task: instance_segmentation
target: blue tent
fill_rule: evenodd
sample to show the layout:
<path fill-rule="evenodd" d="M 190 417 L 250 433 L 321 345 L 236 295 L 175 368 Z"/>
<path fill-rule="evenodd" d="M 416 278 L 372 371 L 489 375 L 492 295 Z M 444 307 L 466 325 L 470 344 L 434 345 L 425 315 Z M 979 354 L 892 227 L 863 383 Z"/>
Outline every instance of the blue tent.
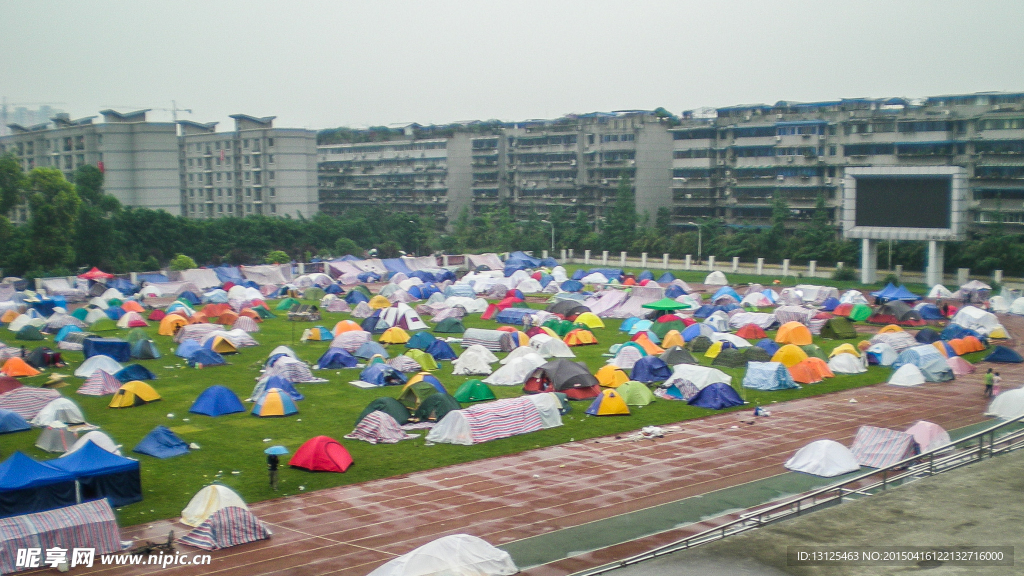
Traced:
<path fill-rule="evenodd" d="M 580 280 L 587 275 L 586 271 L 582 269 L 577 269 L 573 274 L 571 277 L 572 280 L 578 281 Z"/>
<path fill-rule="evenodd" d="M 77 332 L 83 332 L 79 327 L 72 325 L 68 325 L 61 328 L 58 332 L 54 338 L 54 342 L 59 343 L 64 340 L 66 336 L 70 333 Z"/>
<path fill-rule="evenodd" d="M 912 293 L 904 286 L 895 287 L 892 283 L 888 283 L 885 288 L 879 291 L 872 292 L 871 295 L 877 298 L 881 301 L 890 301 L 894 300 L 911 301 L 920 300 L 920 297 Z"/>
<path fill-rule="evenodd" d="M 139 289 L 139 287 L 133 284 L 130 280 L 122 278 L 114 278 L 106 282 L 107 287 L 116 289 L 123 294 L 127 296 L 135 294 Z"/>
<path fill-rule="evenodd" d="M 390 357 L 384 348 L 379 343 L 371 341 L 368 341 L 361 345 L 353 355 L 357 358 L 368 359 L 376 355 L 380 355 L 386 359 Z"/>
<path fill-rule="evenodd" d="M 619 330 L 625 332 L 630 332 L 634 325 L 644 319 L 637 317 L 631 317 L 625 319 L 621 324 Z"/>
<path fill-rule="evenodd" d="M 632 323 L 627 334 L 634 335 L 640 332 L 645 332 L 649 330 L 654 323 L 650 320 L 645 319 L 641 319 L 636 322 Z"/>
<path fill-rule="evenodd" d="M 330 284 L 324 289 L 326 294 L 331 294 L 338 295 L 343 293 L 343 290 L 340 285 L 336 284 Z"/>
<path fill-rule="evenodd" d="M 1019 363 L 1024 362 L 1024 360 L 1019 353 L 1009 348 L 1002 346 L 995 346 L 993 350 L 984 360 L 988 362 L 1011 363 Z"/>
<path fill-rule="evenodd" d="M 197 351 L 201 349 L 202 347 L 199 342 L 192 340 L 184 340 L 177 348 L 174 355 L 184 358 L 188 358 Z"/>
<path fill-rule="evenodd" d="M 145 367 L 139 364 L 130 364 L 114 374 L 115 378 L 124 383 L 139 380 L 153 380 L 157 378 L 155 374 Z"/>
<path fill-rule="evenodd" d="M 140 465 L 139 461 L 111 453 L 96 445 L 90 440 L 74 452 L 65 456 L 47 461 L 46 464 L 75 477 L 78 482 L 82 500 L 91 500 L 99 498 L 107 498 L 111 506 L 117 507 L 143 501 L 140 476 Z"/>
<path fill-rule="evenodd" d="M 710 304 L 703 305 L 695 311 L 693 317 L 700 319 L 704 319 L 710 316 L 717 311 L 730 312 L 739 308 L 738 304 L 730 303 L 731 304 L 719 305 L 708 305 Z"/>
<path fill-rule="evenodd" d="M 552 275 L 546 273 L 542 273 L 539 282 L 542 288 L 546 288 L 548 284 L 554 280 Z"/>
<path fill-rule="evenodd" d="M 923 320 L 941 320 L 944 318 L 939 307 L 933 304 L 923 304 L 915 307 Z"/>
<path fill-rule="evenodd" d="M 615 280 L 621 281 L 624 274 L 624 270 L 620 269 L 604 268 L 596 268 L 588 270 L 588 274 L 599 273 L 604 276 L 610 281 Z"/>
<path fill-rule="evenodd" d="M 363 320 L 361 324 L 361 329 L 372 334 L 381 334 L 389 328 L 391 327 L 389 323 L 381 320 L 381 310 L 379 309 L 374 311 L 371 315 Z"/>
<path fill-rule="evenodd" d="M 669 285 L 665 290 L 665 297 L 673 299 L 677 298 L 680 296 L 687 294 L 687 293 L 681 286 L 677 285 Z"/>
<path fill-rule="evenodd" d="M 280 376 L 273 376 L 265 380 L 262 387 L 264 391 L 274 388 L 280 389 L 281 391 L 286 393 L 292 400 L 297 401 L 304 400 L 305 396 L 297 390 L 292 382 Z M 258 394 L 253 393 L 254 397 L 263 395 L 262 393 Z"/>
<path fill-rule="evenodd" d="M 454 360 L 458 357 L 449 344 L 443 340 L 435 339 L 436 340 L 427 347 L 426 352 L 432 355 L 436 361 L 449 360 Z"/>
<path fill-rule="evenodd" d="M 367 283 L 377 282 L 381 280 L 381 275 L 373 272 L 365 271 L 358 274 L 357 278 L 360 282 Z"/>
<path fill-rule="evenodd" d="M 561 283 L 559 287 L 561 291 L 566 292 L 578 292 L 582 290 L 584 286 L 582 283 L 577 280 L 566 280 L 565 282 Z"/>
<path fill-rule="evenodd" d="M 711 334 L 716 331 L 709 324 L 699 323 L 698 324 L 694 324 L 685 328 L 681 334 L 682 337 L 685 342 L 689 342 L 695 338 L 702 335 L 710 337 Z"/>
<path fill-rule="evenodd" d="M 368 302 L 369 298 L 359 290 L 352 290 L 345 296 L 344 300 L 350 305 L 354 306 L 361 302 Z"/>
<path fill-rule="evenodd" d="M 406 383 L 407 379 L 401 372 L 392 367 L 382 363 L 375 363 L 363 369 L 360 374 L 359 380 L 379 386 L 396 385 L 401 385 Z"/>
<path fill-rule="evenodd" d="M 217 276 L 219 281 L 223 283 L 231 282 L 237 285 L 242 284 L 245 280 L 238 267 L 225 265 L 213 268 L 213 270 Z"/>
<path fill-rule="evenodd" d="M 662 284 L 669 284 L 676 279 L 674 275 L 670 272 L 665 272 L 657 279 L 657 283 Z"/>
<path fill-rule="evenodd" d="M 227 363 L 221 355 L 211 350 L 204 348 L 200 348 L 187 359 L 189 366 L 194 367 L 198 364 L 205 366 L 203 367 L 222 365 Z"/>
<path fill-rule="evenodd" d="M 468 284 L 454 284 L 445 288 L 444 295 L 446 298 L 454 296 L 462 297 L 475 298 L 476 296 L 475 292 L 472 286 Z"/>
<path fill-rule="evenodd" d="M 111 338 L 89 337 L 83 341 L 83 353 L 86 359 L 97 355 L 105 355 L 110 357 L 119 362 L 126 362 L 130 360 L 131 356 L 131 348 L 128 342 L 119 338 Z"/>
<path fill-rule="evenodd" d="M 381 262 L 387 270 L 393 274 L 398 273 L 404 273 L 407 277 L 411 275 L 413 271 L 408 267 L 404 259 L 400 258 L 390 258 L 386 259 L 382 259 Z"/>
<path fill-rule="evenodd" d="M 631 380 L 647 383 L 667 380 L 671 376 L 672 372 L 671 368 L 658 356 L 648 356 L 638 359 L 632 369 L 630 375 Z"/>
<path fill-rule="evenodd" d="M 732 298 L 737 302 L 741 301 L 742 299 L 734 289 L 728 286 L 722 286 L 712 297 L 711 299 L 713 302 L 724 296 L 727 296 Z"/>
<path fill-rule="evenodd" d="M 331 347 L 321 356 L 316 365 L 322 369 L 354 368 L 358 362 L 356 358 L 343 348 L 335 347 Z"/>
<path fill-rule="evenodd" d="M 940 337 L 944 340 L 951 340 L 961 338 L 970 335 L 975 337 L 984 343 L 987 339 L 974 330 L 969 329 L 957 324 L 950 324 L 941 332 Z"/>
<path fill-rule="evenodd" d="M 779 345 L 769 338 L 765 338 L 758 341 L 755 345 L 761 348 L 771 356 L 773 356 L 779 350 Z"/>
<path fill-rule="evenodd" d="M 644 270 L 635 278 L 638 283 L 644 280 L 654 280 L 654 276 L 652 272 L 648 270 Z"/>
<path fill-rule="evenodd" d="M 17 413 L 6 409 L 0 409 L 0 434 L 10 433 L 28 430 L 32 427 Z"/>
<path fill-rule="evenodd" d="M 790 389 L 799 387 L 794 381 L 786 366 L 779 362 L 747 362 L 747 369 L 742 382 L 743 387 L 759 390 L 768 391 Z"/>
<path fill-rule="evenodd" d="M 425 331 L 415 333 L 411 336 L 409 341 L 405 344 L 406 348 L 413 349 L 418 349 L 426 351 L 429 347 L 436 339 L 433 335 Z"/>
<path fill-rule="evenodd" d="M 906 364 L 913 364 L 920 370 L 927 382 L 940 382 L 954 380 L 954 375 L 945 358 L 934 346 L 923 344 L 903 350 L 892 365 L 894 371 Z"/>
<path fill-rule="evenodd" d="M 0 517 L 5 517 L 42 511 L 69 505 L 76 504 L 75 479 L 73 475 L 37 461 L 19 451 L 13 454 L 0 465 Z"/>
<path fill-rule="evenodd" d="M 506 324 L 523 325 L 525 317 L 534 313 L 534 310 L 527 308 L 507 308 L 507 309 L 500 311 L 495 315 L 494 320 L 499 323 Z"/>
<path fill-rule="evenodd" d="M 836 297 L 830 297 L 826 298 L 822 305 L 822 309 L 829 312 L 833 311 L 837 307 L 839 306 L 840 302 Z"/>
<path fill-rule="evenodd" d="M 133 452 L 163 459 L 181 455 L 189 452 L 189 446 L 183 441 L 168 428 L 162 425 L 156 427 L 149 433 L 133 448 Z"/>
<path fill-rule="evenodd" d="M 926 344 L 930 344 L 936 341 L 941 341 L 941 336 L 936 331 L 930 328 L 922 328 L 915 336 L 915 340 L 920 343 Z"/>
<path fill-rule="evenodd" d="M 131 345 L 131 354 L 132 358 L 143 359 L 157 359 L 161 357 L 161 354 L 156 345 L 152 340 L 147 339 L 145 340 L 140 340 Z"/>
<path fill-rule="evenodd" d="M 233 391 L 226 387 L 221 385 L 214 385 L 205 389 L 196 399 L 188 412 L 214 417 L 232 413 L 245 412 L 246 409 L 239 398 Z"/>
<path fill-rule="evenodd" d="M 730 407 L 743 405 L 744 402 L 737 392 L 729 385 L 720 382 L 711 384 L 702 389 L 687 402 L 691 405 L 697 407 L 718 410 Z"/>
<path fill-rule="evenodd" d="M 124 309 L 119 306 L 110 306 L 104 311 L 108 318 L 115 321 L 119 320 L 125 313 Z"/>
<path fill-rule="evenodd" d="M 179 295 L 177 299 L 188 303 L 193 306 L 201 303 L 201 298 L 194 293 L 190 291 L 184 291 Z"/>

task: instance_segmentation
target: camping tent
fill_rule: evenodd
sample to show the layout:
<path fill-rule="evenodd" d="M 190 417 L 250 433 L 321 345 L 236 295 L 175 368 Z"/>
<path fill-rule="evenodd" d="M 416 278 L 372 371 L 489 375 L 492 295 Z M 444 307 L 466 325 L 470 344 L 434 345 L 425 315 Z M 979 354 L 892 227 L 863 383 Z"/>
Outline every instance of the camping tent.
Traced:
<path fill-rule="evenodd" d="M 629 380 L 629 376 L 620 368 L 614 364 L 607 364 L 599 369 L 595 374 L 595 376 L 601 386 L 606 387 L 615 388 L 620 386 Z"/>
<path fill-rule="evenodd" d="M 484 383 L 477 379 L 471 379 L 462 384 L 452 396 L 459 402 L 464 403 L 493 400 L 497 399 L 493 391 Z"/>
<path fill-rule="evenodd" d="M 775 338 L 776 342 L 782 344 L 793 344 L 799 346 L 807 345 L 812 343 L 812 337 L 809 330 L 806 325 L 796 321 L 791 321 L 784 324 L 779 328 Z"/>
<path fill-rule="evenodd" d="M 74 489 L 72 484 L 72 500 L 47 507 L 65 506 L 61 508 L 28 514 L 31 509 L 7 513 L 0 512 L 0 516 L 21 515 L 0 520 L 0 573 L 10 574 L 26 568 L 17 565 L 18 551 L 24 549 L 64 548 L 68 558 L 72 558 L 73 550 L 84 548 L 96 558 L 121 552 L 122 546 L 117 520 L 109 503 L 104 498 L 76 505 L 73 498 Z"/>
<path fill-rule="evenodd" d="M 940 426 L 934 423 L 922 420 L 917 422 L 912 426 L 906 430 L 906 433 L 912 435 L 923 453 L 945 447 L 951 443 L 950 435 Z"/>
<path fill-rule="evenodd" d="M 808 355 L 804 350 L 797 346 L 792 344 L 787 344 L 779 348 L 771 358 L 772 362 L 780 362 L 787 367 L 793 366 L 807 359 Z"/>
<path fill-rule="evenodd" d="M 1014 350 L 1003 346 L 995 346 L 992 352 L 983 359 L 987 362 L 1012 363 L 1019 363 L 1024 362 L 1024 358 Z"/>
<path fill-rule="evenodd" d="M 311 471 L 344 472 L 353 464 L 353 460 L 346 449 L 337 441 L 327 436 L 317 436 L 305 442 L 296 452 L 289 461 L 290 466 Z"/>
<path fill-rule="evenodd" d="M 745 403 L 740 396 L 730 385 L 723 383 L 712 383 L 702 389 L 688 400 L 689 404 L 697 407 L 718 410 L 730 407 L 743 405 Z"/>
<path fill-rule="evenodd" d="M 530 394 L 542 392 L 563 392 L 570 400 L 579 400 L 596 397 L 600 392 L 599 384 L 585 363 L 559 359 L 544 363 L 535 369 L 526 380 L 523 390 Z"/>
<path fill-rule="evenodd" d="M 890 466 L 912 456 L 919 451 L 913 435 L 903 432 L 869 426 L 861 426 L 850 449 L 860 465 L 875 468 L 882 468 Z"/>
<path fill-rule="evenodd" d="M 391 560 L 374 570 L 367 576 L 426 576 L 430 575 L 461 576 L 506 576 L 515 574 L 519 571 L 508 553 L 492 546 L 480 538 L 464 534 L 453 534 L 430 542 L 406 554 Z"/>
<path fill-rule="evenodd" d="M 0 434 L 12 433 L 31 429 L 31 427 L 28 422 L 18 414 L 10 410 L 0 409 Z"/>
<path fill-rule="evenodd" d="M 107 406 L 111 408 L 122 408 L 138 406 L 160 400 L 161 396 L 149 385 L 142 381 L 134 380 L 126 383 L 120 387 Z"/>
<path fill-rule="evenodd" d="M 894 385 L 908 387 L 922 384 L 926 381 L 925 377 L 921 371 L 916 365 L 908 363 L 902 366 L 893 372 L 889 378 L 888 383 Z"/>
<path fill-rule="evenodd" d="M 90 357 L 78 367 L 74 373 L 75 377 L 88 378 L 97 370 L 102 370 L 112 375 L 117 373 L 124 368 L 116 361 L 108 356 L 102 355 Z"/>
<path fill-rule="evenodd" d="M 179 543 L 205 550 L 216 550 L 270 538 L 271 533 L 267 527 L 261 522 L 246 508 L 230 506 L 218 510 L 193 530 L 179 539 Z"/>
<path fill-rule="evenodd" d="M 671 375 L 671 370 L 667 363 L 658 356 L 647 356 L 638 360 L 633 367 L 629 379 L 646 383 L 667 380 Z"/>
<path fill-rule="evenodd" d="M 143 500 L 140 476 L 140 465 L 139 461 L 114 454 L 88 440 L 81 447 L 58 458 L 44 463 L 76 477 L 81 500 L 90 500 L 98 498 L 107 498 L 112 506 L 123 506 Z"/>
<path fill-rule="evenodd" d="M 1024 388 L 1020 388 L 1005 391 L 998 395 L 990 404 L 985 413 L 987 415 L 1009 420 L 1024 416 Z"/>
<path fill-rule="evenodd" d="M 58 421 L 46 425 L 42 430 L 35 444 L 36 447 L 47 452 L 55 452 L 62 453 L 67 451 L 70 447 L 74 445 L 77 439 L 76 434 L 72 431 L 68 429 L 67 425 Z"/>
<path fill-rule="evenodd" d="M 586 411 L 586 414 L 596 416 L 629 415 L 629 409 L 624 399 L 615 390 L 609 389 L 605 389 L 596 397 Z"/>
<path fill-rule="evenodd" d="M 655 401 L 655 396 L 647 386 L 640 382 L 630 381 L 622 384 L 616 390 L 626 404 L 630 406 L 644 406 Z"/>
<path fill-rule="evenodd" d="M 477 404 L 464 409 L 451 411 L 431 429 L 426 438 L 428 442 L 470 445 L 526 433 L 562 425 L 560 411 L 562 404 L 555 394 L 544 393 Z"/>
<path fill-rule="evenodd" d="M 859 359 L 855 355 L 848 353 L 841 353 L 832 357 L 828 363 L 828 367 L 834 374 L 856 374 L 866 372 L 867 370 Z"/>
<path fill-rule="evenodd" d="M 289 394 L 278 388 L 271 388 L 266 390 L 256 401 L 252 409 L 252 414 L 261 417 L 277 417 L 288 416 L 299 412 L 293 400 Z"/>
<path fill-rule="evenodd" d="M 147 455 L 163 459 L 189 453 L 189 446 L 184 442 L 168 428 L 164 426 L 158 426 L 151 431 L 133 448 L 133 452 Z"/>
<path fill-rule="evenodd" d="M 794 388 L 798 388 L 786 366 L 780 362 L 748 362 L 747 370 L 742 383 L 743 387 L 759 390 L 780 390 Z"/>
<path fill-rule="evenodd" d="M 181 523 L 193 527 L 198 526 L 219 510 L 229 507 L 236 507 L 249 510 L 243 499 L 229 487 L 219 484 L 213 484 L 203 488 L 196 493 L 181 512 Z"/>
<path fill-rule="evenodd" d="M 823 477 L 833 477 L 860 470 L 860 466 L 854 454 L 847 448 L 841 444 L 832 440 L 817 440 L 805 446 L 799 450 L 785 463 L 785 467 L 791 470 Z"/>
<path fill-rule="evenodd" d="M 48 426 L 55 422 L 60 422 L 66 424 L 81 424 L 85 422 L 84 416 L 80 408 L 71 400 L 63 397 L 58 397 L 48 403 L 31 419 L 30 423 L 35 426 Z"/>
<path fill-rule="evenodd" d="M 856 331 L 849 319 L 841 317 L 835 317 L 827 320 L 822 327 L 820 334 L 823 338 L 834 339 L 849 339 L 856 338 Z"/>
<path fill-rule="evenodd" d="M 932 345 L 919 345 L 902 351 L 892 365 L 895 370 L 906 364 L 913 364 L 919 368 L 926 381 L 933 382 L 941 382 L 951 380 L 955 377 L 944 358 Z"/>
<path fill-rule="evenodd" d="M 230 389 L 222 385 L 215 385 L 207 388 L 198 396 L 188 412 L 214 417 L 233 413 L 246 412 L 245 408 L 238 396 Z"/>

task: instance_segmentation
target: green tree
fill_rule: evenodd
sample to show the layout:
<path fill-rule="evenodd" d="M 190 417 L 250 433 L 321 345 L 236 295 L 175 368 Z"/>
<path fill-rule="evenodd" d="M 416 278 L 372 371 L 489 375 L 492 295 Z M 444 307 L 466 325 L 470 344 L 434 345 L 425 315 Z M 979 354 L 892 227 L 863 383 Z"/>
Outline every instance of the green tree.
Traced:
<path fill-rule="evenodd" d="M 28 198 L 31 215 L 29 223 L 29 241 L 28 248 L 31 260 L 37 265 L 47 269 L 72 266 L 75 259 L 73 240 L 75 233 L 75 226 L 81 201 L 73 185 L 66 180 L 62 172 L 53 168 L 36 168 L 28 174 Z"/>
<path fill-rule="evenodd" d="M 198 267 L 195 261 L 190 257 L 184 254 L 177 254 L 170 262 L 169 266 L 171 270 L 179 271 L 184 270 L 193 269 Z"/>
<path fill-rule="evenodd" d="M 608 216 L 603 230 L 604 244 L 609 251 L 618 252 L 630 249 L 636 236 L 637 218 L 635 199 L 635 193 L 627 175 L 623 172 L 616 193 L 616 199 L 612 210 Z"/>
<path fill-rule="evenodd" d="M 396 258 L 400 256 L 400 247 L 398 243 L 392 240 L 385 241 L 377 247 L 377 258 L 387 259 L 388 258 Z"/>
<path fill-rule="evenodd" d="M 454 227 L 454 236 L 456 249 L 461 250 L 466 250 L 475 247 L 473 225 L 470 216 L 470 210 L 468 206 L 464 206 L 460 212 Z"/>
<path fill-rule="evenodd" d="M 337 256 L 353 255 L 359 257 L 363 255 L 363 249 L 351 239 L 346 237 L 339 237 L 335 243 L 334 248 L 334 254 Z"/>
<path fill-rule="evenodd" d="M 279 250 L 275 250 L 268 253 L 265 257 L 264 262 L 267 264 L 280 264 L 287 263 L 291 261 L 291 259 L 286 252 Z"/>
<path fill-rule="evenodd" d="M 660 234 L 666 238 L 671 234 L 671 210 L 667 207 L 659 207 L 657 210 L 655 220 L 655 228 L 658 232 Z"/>
<path fill-rule="evenodd" d="M 19 163 L 12 153 L 0 154 L 0 218 L 5 218 L 7 213 L 20 202 L 25 192 L 27 181 Z"/>
<path fill-rule="evenodd" d="M 78 216 L 74 245 L 79 265 L 109 266 L 114 253 L 116 230 L 112 215 L 122 210 L 118 199 L 103 193 L 103 173 L 94 166 L 84 165 L 77 169 L 74 176 L 75 189 L 82 201 Z"/>

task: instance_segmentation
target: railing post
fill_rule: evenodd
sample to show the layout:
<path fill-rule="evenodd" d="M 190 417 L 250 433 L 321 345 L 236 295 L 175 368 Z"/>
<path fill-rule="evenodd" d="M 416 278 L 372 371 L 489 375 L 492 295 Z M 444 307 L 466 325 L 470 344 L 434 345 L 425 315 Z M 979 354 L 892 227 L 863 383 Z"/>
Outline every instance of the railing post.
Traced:
<path fill-rule="evenodd" d="M 641 268 L 646 269 L 647 267 L 648 254 L 647 252 L 643 252 L 642 254 L 641 252 Z"/>
<path fill-rule="evenodd" d="M 669 254 L 664 252 L 663 257 L 663 267 L 667 270 L 669 266 Z"/>

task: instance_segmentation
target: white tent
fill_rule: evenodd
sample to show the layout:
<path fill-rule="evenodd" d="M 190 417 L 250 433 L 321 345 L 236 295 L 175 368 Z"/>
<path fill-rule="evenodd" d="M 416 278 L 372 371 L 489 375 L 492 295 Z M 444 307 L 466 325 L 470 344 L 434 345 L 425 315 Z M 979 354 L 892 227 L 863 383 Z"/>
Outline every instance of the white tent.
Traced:
<path fill-rule="evenodd" d="M 686 381 L 692 384 L 699 390 L 713 383 L 723 383 L 732 386 L 732 377 L 718 369 L 698 365 L 682 364 L 674 366 L 672 374 L 668 380 L 664 383 L 665 387 L 672 385 L 678 386 Z"/>
<path fill-rule="evenodd" d="M 46 324 L 46 320 L 42 318 L 34 318 L 28 314 L 21 314 L 8 325 L 8 329 L 12 332 L 17 332 L 27 325 L 31 325 L 41 329 Z"/>
<path fill-rule="evenodd" d="M 913 364 L 906 364 L 902 366 L 891 375 L 888 384 L 906 387 L 916 386 L 925 383 L 925 377 L 919 368 Z"/>
<path fill-rule="evenodd" d="M 765 295 L 759 292 L 755 292 L 745 295 L 740 303 L 742 306 L 765 307 L 769 307 L 773 305 L 773 302 Z"/>
<path fill-rule="evenodd" d="M 607 277 L 600 273 L 594 272 L 596 273 L 589 274 L 583 277 L 580 281 L 584 284 L 607 284 L 609 281 Z"/>
<path fill-rule="evenodd" d="M 1019 297 L 1012 302 L 1010 306 L 1009 313 L 1019 315 L 1024 315 L 1024 297 Z"/>
<path fill-rule="evenodd" d="M 707 325 L 719 332 L 725 332 L 729 330 L 729 319 L 727 314 L 721 311 L 716 311 L 706 318 L 703 322 L 703 324 Z"/>
<path fill-rule="evenodd" d="M 444 300 L 444 305 L 451 307 L 460 306 L 464 308 L 467 313 L 481 313 L 487 310 L 488 302 L 482 298 L 472 298 L 456 296 L 451 296 Z"/>
<path fill-rule="evenodd" d="M 575 355 L 569 347 L 561 340 L 550 336 L 546 334 L 538 334 L 530 338 L 530 347 L 534 348 L 537 352 L 546 358 L 575 358 Z"/>
<path fill-rule="evenodd" d="M 87 378 L 92 375 L 95 371 L 101 369 L 109 374 L 113 375 L 123 369 L 123 366 L 109 356 L 103 355 L 96 355 L 85 360 L 74 373 L 76 377 Z"/>
<path fill-rule="evenodd" d="M 91 325 L 101 320 L 107 319 L 108 317 L 104 311 L 98 308 L 94 308 L 88 312 L 84 321 L 86 324 Z"/>
<path fill-rule="evenodd" d="M 565 268 L 559 265 L 552 269 L 551 274 L 554 280 L 555 281 L 560 283 L 565 282 L 568 278 Z"/>
<path fill-rule="evenodd" d="M 991 297 L 989 300 L 989 306 L 992 311 L 996 313 L 1007 313 L 1010 309 L 1010 302 L 1002 296 L 997 295 Z"/>
<path fill-rule="evenodd" d="M 721 341 L 726 342 L 730 342 L 738 348 L 752 347 L 750 342 L 734 334 L 723 332 L 715 332 L 708 336 L 713 342 L 717 342 Z"/>
<path fill-rule="evenodd" d="M 384 309 L 379 317 L 391 326 L 398 326 L 407 330 L 428 330 L 429 328 L 415 311 L 411 307 L 404 303 L 400 303 L 395 306 Z"/>
<path fill-rule="evenodd" d="M 987 335 L 993 330 L 1000 325 L 998 320 L 994 314 L 972 306 L 968 306 L 959 310 L 952 319 L 953 323 L 978 332 L 983 335 Z"/>
<path fill-rule="evenodd" d="M 105 300 L 115 299 L 124 299 L 125 295 L 118 290 L 114 288 L 108 288 L 100 297 Z"/>
<path fill-rule="evenodd" d="M 919 446 L 922 452 L 938 449 L 951 444 L 951 439 L 947 431 L 937 424 L 926 421 L 918 421 L 905 432 L 912 435 Z"/>
<path fill-rule="evenodd" d="M 186 525 L 196 527 L 219 510 L 228 507 L 238 507 L 248 510 L 248 506 L 240 496 L 229 488 L 218 484 L 212 484 L 201 489 L 190 501 L 181 514 L 181 522 Z"/>
<path fill-rule="evenodd" d="M 877 355 L 879 359 L 879 365 L 884 366 L 889 366 L 896 361 L 898 355 L 894 348 L 888 344 L 880 341 L 879 343 L 873 344 L 867 349 L 867 353 Z"/>
<path fill-rule="evenodd" d="M 89 304 L 98 308 L 102 310 L 108 310 L 109 306 L 106 299 L 101 297 L 93 297 L 89 302 Z"/>
<path fill-rule="evenodd" d="M 125 329 L 129 328 L 131 323 L 138 321 L 141 321 L 145 323 L 145 321 L 139 313 L 134 311 L 126 313 L 120 318 L 116 324 L 118 328 Z"/>
<path fill-rule="evenodd" d="M 121 455 L 120 448 L 108 435 L 101 431 L 97 430 L 93 430 L 80 437 L 74 444 L 64 455 L 65 456 L 78 450 L 84 446 L 87 442 L 91 441 L 99 447 L 107 451 L 116 455 Z"/>
<path fill-rule="evenodd" d="M 993 400 L 986 411 L 986 415 L 993 416 L 1004 419 L 1013 419 L 1024 415 L 1024 388 L 1017 388 L 1019 389 L 1008 390 L 1001 393 Z"/>
<path fill-rule="evenodd" d="M 388 562 L 371 572 L 368 576 L 501 576 L 517 574 L 519 571 L 508 553 L 489 544 L 480 538 L 464 534 L 454 534 L 435 540 Z"/>
<path fill-rule="evenodd" d="M 500 364 L 504 366 L 522 357 L 532 355 L 538 354 L 538 351 L 532 347 L 528 346 L 523 346 L 518 348 L 517 348 L 511 352 L 504 358 L 499 361 Z"/>
<path fill-rule="evenodd" d="M 796 452 L 784 465 L 787 469 L 823 477 L 833 477 L 859 470 L 860 466 L 850 450 L 838 442 L 831 440 L 817 440 L 805 446 Z"/>
<path fill-rule="evenodd" d="M 85 422 L 84 416 L 81 410 L 74 402 L 69 399 L 61 397 L 53 400 L 43 407 L 31 421 L 30 424 L 43 427 L 48 426 L 56 422 L 67 424 L 81 424 Z"/>
<path fill-rule="evenodd" d="M 946 299 L 950 299 L 954 297 L 953 293 L 946 288 L 940 284 L 935 284 L 930 290 L 927 295 L 928 298 L 934 299 L 938 299 L 942 298 Z"/>
<path fill-rule="evenodd" d="M 867 371 L 861 360 L 854 355 L 849 353 L 841 353 L 831 358 L 828 362 L 828 366 L 831 371 L 836 374 L 855 374 L 862 373 Z"/>
<path fill-rule="evenodd" d="M 637 361 L 646 355 L 634 346 L 620 346 L 616 351 L 614 357 L 608 360 L 607 364 L 613 364 L 619 368 L 626 370 L 631 370 Z"/>
<path fill-rule="evenodd" d="M 498 358 L 490 351 L 481 345 L 472 345 L 461 354 L 458 359 L 453 361 L 453 375 L 486 375 L 491 374 L 492 370 L 490 363 L 497 362 Z"/>
<path fill-rule="evenodd" d="M 727 279 L 723 272 L 719 271 L 714 271 L 707 275 L 704 281 L 704 284 L 709 285 L 713 285 L 724 286 L 728 284 Z"/>
<path fill-rule="evenodd" d="M 840 298 L 840 302 L 843 303 L 855 304 L 858 303 L 867 303 L 867 300 L 863 293 L 858 290 L 852 290 L 852 289 L 843 293 Z"/>
<path fill-rule="evenodd" d="M 515 288 L 519 290 L 524 294 L 534 294 L 542 292 L 543 288 L 539 282 L 531 277 L 519 283 Z"/>
<path fill-rule="evenodd" d="M 523 384 L 529 375 L 538 367 L 544 364 L 546 361 L 540 354 L 534 353 L 523 356 L 503 366 L 482 381 L 491 385 L 504 385 L 511 386 Z"/>

